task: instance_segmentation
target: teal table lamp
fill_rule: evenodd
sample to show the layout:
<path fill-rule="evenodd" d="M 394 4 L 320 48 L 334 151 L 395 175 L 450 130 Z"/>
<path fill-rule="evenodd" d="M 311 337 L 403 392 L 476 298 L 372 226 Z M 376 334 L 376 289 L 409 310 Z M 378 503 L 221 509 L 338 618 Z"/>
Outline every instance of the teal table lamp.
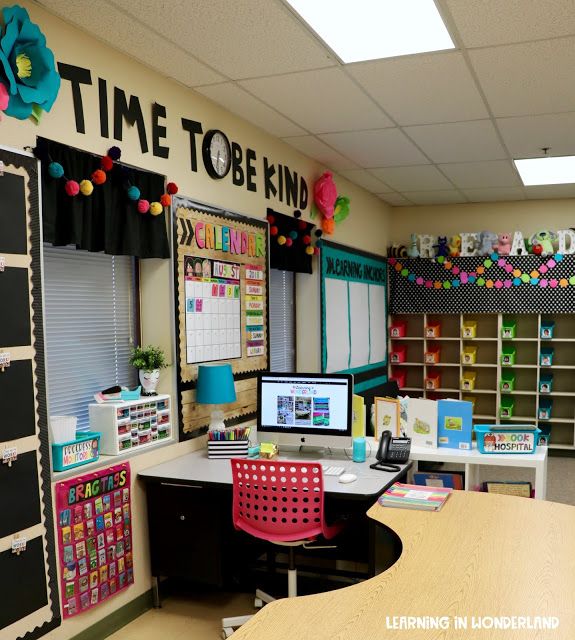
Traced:
<path fill-rule="evenodd" d="M 232 370 L 230 363 L 219 363 L 212 364 L 199 365 L 196 392 L 196 402 L 204 404 L 220 405 L 237 401 Z M 217 430 L 225 428 L 224 419 L 224 412 L 220 410 L 214 409 L 211 414 L 211 420 L 209 426 L 209 430 Z"/>

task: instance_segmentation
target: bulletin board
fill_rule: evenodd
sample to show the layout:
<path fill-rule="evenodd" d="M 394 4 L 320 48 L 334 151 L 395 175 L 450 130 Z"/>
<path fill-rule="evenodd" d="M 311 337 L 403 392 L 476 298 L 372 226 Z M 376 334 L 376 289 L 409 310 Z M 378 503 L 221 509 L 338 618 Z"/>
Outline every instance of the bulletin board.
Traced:
<path fill-rule="evenodd" d="M 184 198 L 176 195 L 171 203 L 174 237 L 174 268 L 178 389 L 180 416 L 180 437 L 184 439 L 198 435 L 209 422 L 212 407 L 195 404 L 195 384 L 197 379 L 198 365 L 206 363 L 229 362 L 234 373 L 237 401 L 222 407 L 227 425 L 242 421 L 255 415 L 257 399 L 255 372 L 267 370 L 269 361 L 268 300 L 268 278 L 269 246 L 267 222 Z"/>
<path fill-rule="evenodd" d="M 60 588 L 63 614 L 64 618 L 71 617 L 90 609 L 134 583 L 133 562 L 129 463 L 124 463 L 57 484 L 56 492 L 57 508 L 57 531 L 60 565 Z"/>
<path fill-rule="evenodd" d="M 322 359 L 322 372 L 327 373 L 353 373 L 357 393 L 385 382 L 387 373 L 387 267 L 385 258 L 330 242 L 322 242 L 321 253 L 321 311 L 322 333 L 321 339 Z"/>
<path fill-rule="evenodd" d="M 0 147 L 0 424 L 0 638 L 24 638 L 31 640 L 47 633 L 60 624 L 50 471 L 50 455 L 47 416 L 42 291 L 42 243 L 38 162 L 30 154 Z"/>

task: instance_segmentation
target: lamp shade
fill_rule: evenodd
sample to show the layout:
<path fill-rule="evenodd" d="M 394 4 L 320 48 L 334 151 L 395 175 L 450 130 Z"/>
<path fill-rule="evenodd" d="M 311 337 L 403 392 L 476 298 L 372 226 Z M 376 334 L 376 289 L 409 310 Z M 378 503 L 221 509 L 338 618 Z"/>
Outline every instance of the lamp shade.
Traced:
<path fill-rule="evenodd" d="M 236 395 L 232 370 L 230 363 L 222 363 L 220 364 L 213 364 L 199 365 L 196 392 L 196 402 L 203 404 L 224 404 L 236 401 Z"/>

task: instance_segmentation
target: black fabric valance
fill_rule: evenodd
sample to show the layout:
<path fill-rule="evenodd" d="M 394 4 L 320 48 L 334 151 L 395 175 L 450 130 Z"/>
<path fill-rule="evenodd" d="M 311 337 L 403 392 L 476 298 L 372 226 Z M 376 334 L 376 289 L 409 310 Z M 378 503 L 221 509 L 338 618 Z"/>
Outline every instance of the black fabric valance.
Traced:
<path fill-rule="evenodd" d="M 312 264 L 312 256 L 306 253 L 307 244 L 303 242 L 304 236 L 311 236 L 315 225 L 278 212 L 268 207 L 266 216 L 273 216 L 274 223 L 270 225 L 270 268 L 309 274 L 313 273 Z M 291 245 L 277 243 L 280 236 L 286 238 L 290 237 L 290 232 L 296 236 L 292 238 Z M 275 227 L 278 231 L 272 236 L 271 231 Z"/>
<path fill-rule="evenodd" d="M 142 198 L 157 202 L 165 191 L 165 177 L 158 174 L 130 168 L 117 162 L 108 174 L 105 184 L 95 186 L 91 196 L 78 195 L 72 198 L 65 193 L 65 178 L 55 179 L 48 174 L 49 162 L 54 161 L 62 165 L 66 178 L 78 181 L 89 178 L 95 170 L 100 168 L 100 156 L 77 150 L 66 145 L 38 137 L 36 155 L 41 161 L 41 173 L 44 241 L 56 246 L 76 245 L 78 249 L 115 255 L 128 255 L 140 258 L 169 258 L 170 254 L 166 228 L 165 210 L 158 216 L 138 213 L 136 202 L 127 199 L 126 184 L 134 185 L 140 189 Z"/>

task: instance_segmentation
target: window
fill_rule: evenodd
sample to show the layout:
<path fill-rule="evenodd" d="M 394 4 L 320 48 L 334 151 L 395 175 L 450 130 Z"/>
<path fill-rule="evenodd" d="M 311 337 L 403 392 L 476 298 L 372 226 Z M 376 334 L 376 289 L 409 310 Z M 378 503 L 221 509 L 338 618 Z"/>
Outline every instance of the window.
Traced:
<path fill-rule="evenodd" d="M 128 362 L 131 348 L 136 338 L 137 320 L 137 296 L 134 259 L 126 256 L 117 256 L 79 251 L 74 248 L 44 246 L 44 284 L 49 415 L 73 415 L 78 417 L 78 429 L 89 429 L 88 407 L 95 393 L 113 385 L 125 385 L 131 388 L 137 384 L 137 372 Z"/>
<path fill-rule="evenodd" d="M 270 326 L 270 370 L 277 372 L 294 372 L 296 367 L 295 358 L 295 314 L 294 273 L 282 270 L 270 269 L 269 296 Z"/>

